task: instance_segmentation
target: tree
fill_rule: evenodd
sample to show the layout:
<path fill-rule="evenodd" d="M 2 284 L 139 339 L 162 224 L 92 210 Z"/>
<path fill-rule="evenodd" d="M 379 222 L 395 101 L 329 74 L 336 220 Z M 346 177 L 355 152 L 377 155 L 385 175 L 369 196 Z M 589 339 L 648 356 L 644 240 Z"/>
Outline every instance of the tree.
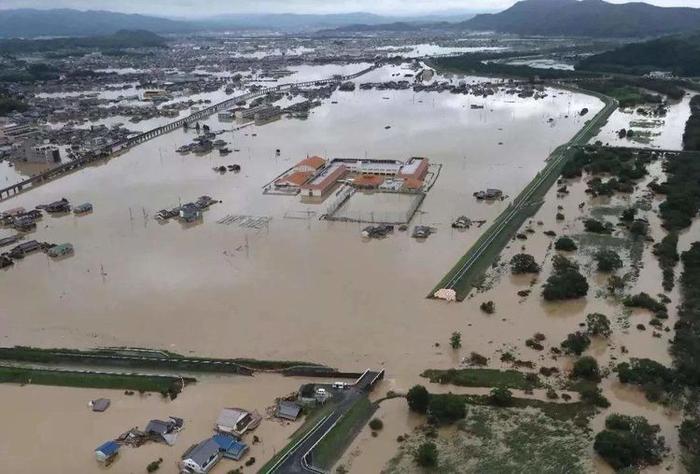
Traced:
<path fill-rule="evenodd" d="M 659 435 L 660 427 L 656 425 L 650 425 L 644 417 L 634 417 L 616 414 L 612 414 L 606 419 L 605 429 L 596 435 L 593 449 L 612 467 L 617 470 L 625 468 L 659 464 L 666 451 L 665 441 L 663 437 Z"/>
<path fill-rule="evenodd" d="M 466 417 L 466 407 L 465 402 L 460 396 L 452 394 L 431 395 L 428 409 L 428 413 L 431 419 L 439 423 L 451 423 Z"/>
<path fill-rule="evenodd" d="M 587 335 L 579 332 L 568 334 L 567 338 L 560 344 L 567 354 L 572 354 L 580 355 L 589 347 L 590 343 L 590 339 Z"/>
<path fill-rule="evenodd" d="M 629 230 L 632 235 L 637 236 L 646 236 L 648 232 L 648 224 L 641 220 L 635 220 L 630 226 Z"/>
<path fill-rule="evenodd" d="M 545 300 L 552 301 L 574 299 L 586 296 L 588 292 L 589 286 L 585 277 L 575 270 L 567 270 L 562 272 L 558 272 L 550 276 L 544 285 L 542 294 Z"/>
<path fill-rule="evenodd" d="M 688 418 L 682 421 L 679 431 L 679 438 L 680 444 L 692 454 L 700 454 L 700 420 Z"/>
<path fill-rule="evenodd" d="M 584 229 L 588 232 L 602 234 L 606 234 L 611 233 L 611 227 L 608 222 L 607 224 L 592 218 L 584 219 Z"/>
<path fill-rule="evenodd" d="M 609 249 L 601 249 L 595 254 L 594 258 L 597 263 L 597 267 L 598 271 L 605 272 L 612 272 L 622 267 L 623 263 L 621 259 L 617 253 Z"/>
<path fill-rule="evenodd" d="M 578 248 L 574 240 L 567 236 L 563 236 L 558 238 L 554 246 L 556 250 L 563 251 L 574 251 Z"/>
<path fill-rule="evenodd" d="M 496 387 L 491 390 L 489 398 L 490 403 L 497 406 L 505 407 L 511 405 L 513 397 L 511 391 L 505 387 Z"/>
<path fill-rule="evenodd" d="M 377 431 L 382 429 L 383 427 L 383 421 L 377 418 L 373 418 L 369 423 L 369 427 L 373 430 Z"/>
<path fill-rule="evenodd" d="M 437 448 L 435 444 L 431 442 L 424 442 L 419 446 L 414 455 L 414 459 L 419 466 L 429 468 L 436 467 L 438 463 L 438 453 Z"/>
<path fill-rule="evenodd" d="M 495 303 L 492 301 L 488 301 L 486 302 L 482 302 L 480 306 L 481 311 L 482 311 L 487 314 L 493 314 L 495 311 Z"/>
<path fill-rule="evenodd" d="M 572 375 L 576 378 L 581 378 L 596 382 L 600 380 L 600 371 L 596 359 L 590 356 L 585 356 L 580 358 L 574 363 Z"/>
<path fill-rule="evenodd" d="M 620 219 L 624 222 L 633 222 L 637 213 L 637 209 L 635 208 L 628 208 L 623 211 Z"/>
<path fill-rule="evenodd" d="M 608 280 L 607 288 L 609 293 L 613 295 L 625 289 L 625 285 L 624 279 L 616 275 L 611 275 Z"/>
<path fill-rule="evenodd" d="M 560 273 L 567 270 L 579 270 L 579 266 L 577 262 L 561 255 L 555 255 L 552 260 L 553 268 L 555 272 Z"/>
<path fill-rule="evenodd" d="M 450 339 L 450 344 L 453 349 L 459 349 L 461 346 L 461 333 L 459 332 L 453 332 Z"/>
<path fill-rule="evenodd" d="M 410 410 L 419 413 L 426 413 L 427 411 L 430 400 L 430 394 L 424 386 L 420 385 L 415 385 L 408 391 L 407 396 L 407 400 Z"/>
<path fill-rule="evenodd" d="M 603 314 L 598 313 L 591 313 L 586 316 L 587 333 L 592 336 L 598 336 L 606 338 L 612 334 L 612 331 L 609 319 Z"/>
<path fill-rule="evenodd" d="M 540 266 L 536 262 L 533 256 L 525 253 L 521 253 L 512 257 L 510 262 L 512 274 L 516 275 L 532 273 L 540 273 Z"/>

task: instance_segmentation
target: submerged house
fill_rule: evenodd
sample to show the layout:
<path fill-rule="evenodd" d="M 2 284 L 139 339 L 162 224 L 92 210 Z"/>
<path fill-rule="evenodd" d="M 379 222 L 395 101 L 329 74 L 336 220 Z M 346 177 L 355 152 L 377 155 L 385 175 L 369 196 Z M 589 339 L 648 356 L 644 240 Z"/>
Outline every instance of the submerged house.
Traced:
<path fill-rule="evenodd" d="M 220 461 L 222 454 L 219 444 L 212 438 L 209 438 L 191 447 L 183 456 L 180 464 L 183 471 L 195 474 L 206 474 Z"/>
<path fill-rule="evenodd" d="M 301 411 L 301 407 L 297 403 L 284 400 L 280 400 L 278 404 L 275 414 L 276 417 L 289 420 L 294 422 L 298 418 Z"/>
<path fill-rule="evenodd" d="M 248 431 L 255 429 L 260 424 L 262 417 L 256 413 L 252 413 L 240 408 L 223 408 L 216 422 L 215 430 L 220 432 L 233 434 L 239 437 Z"/>
<path fill-rule="evenodd" d="M 196 204 L 192 203 L 189 203 L 182 205 L 179 211 L 179 217 L 186 222 L 192 222 L 201 218 L 202 214 L 200 208 Z"/>
<path fill-rule="evenodd" d="M 117 455 L 121 445 L 114 441 L 107 441 L 95 449 L 95 453 L 96 459 L 100 462 L 105 462 L 111 459 Z"/>
<path fill-rule="evenodd" d="M 156 419 L 150 421 L 146 427 L 145 432 L 149 437 L 155 441 L 166 443 L 171 446 L 175 443 L 178 434 L 182 427 L 182 420 L 177 418 L 172 418 L 167 421 L 158 420 Z"/>
<path fill-rule="evenodd" d="M 218 434 L 211 437 L 219 446 L 223 457 L 237 461 L 241 459 L 247 452 L 249 448 L 246 444 L 227 434 Z"/>

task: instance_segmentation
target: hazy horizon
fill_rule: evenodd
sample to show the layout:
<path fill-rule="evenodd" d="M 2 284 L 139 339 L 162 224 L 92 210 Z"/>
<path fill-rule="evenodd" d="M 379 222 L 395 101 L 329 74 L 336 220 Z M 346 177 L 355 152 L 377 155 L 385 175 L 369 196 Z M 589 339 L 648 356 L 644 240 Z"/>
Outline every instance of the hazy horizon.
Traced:
<path fill-rule="evenodd" d="M 3 0 L 0 10 L 33 8 L 42 9 L 71 8 L 81 10 L 104 10 L 123 13 L 133 13 L 174 18 L 200 18 L 223 14 L 269 14 L 282 13 L 315 14 L 353 13 L 361 12 L 390 16 L 409 16 L 452 13 L 459 14 L 500 11 L 513 5 L 516 0 L 331 0 L 205 0 L 204 2 L 191 0 L 154 0 L 147 3 L 138 0 Z M 665 7 L 680 6 L 700 8 L 700 0 L 648 0 L 643 2 Z M 627 0 L 606 0 L 612 3 L 632 3 Z"/>

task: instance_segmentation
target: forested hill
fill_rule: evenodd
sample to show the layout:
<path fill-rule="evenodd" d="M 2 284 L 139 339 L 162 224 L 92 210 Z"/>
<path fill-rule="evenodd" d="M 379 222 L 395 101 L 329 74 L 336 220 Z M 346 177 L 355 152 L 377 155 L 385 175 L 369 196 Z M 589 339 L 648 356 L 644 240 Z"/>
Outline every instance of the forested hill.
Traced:
<path fill-rule="evenodd" d="M 648 37 L 694 31 L 700 27 L 700 8 L 664 8 L 642 3 L 613 4 L 600 0 L 523 0 L 501 13 L 478 15 L 473 19 L 457 24 L 459 28 L 478 30 L 490 30 L 499 32 L 528 35 L 606 37 Z"/>
<path fill-rule="evenodd" d="M 678 76 L 700 76 L 700 32 L 692 35 L 688 35 L 667 37 L 645 42 L 629 44 L 614 50 L 595 55 L 584 59 L 576 66 L 577 70 L 601 71 L 618 73 L 643 74 L 653 71 L 669 71 Z"/>

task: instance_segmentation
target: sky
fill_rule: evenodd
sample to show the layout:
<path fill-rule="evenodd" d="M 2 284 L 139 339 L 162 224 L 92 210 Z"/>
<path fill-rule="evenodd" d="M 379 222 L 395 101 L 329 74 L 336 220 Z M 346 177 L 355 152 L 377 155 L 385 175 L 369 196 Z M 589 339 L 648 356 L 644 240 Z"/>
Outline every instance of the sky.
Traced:
<path fill-rule="evenodd" d="M 414 15 L 452 11 L 468 12 L 499 11 L 512 5 L 515 0 L 0 0 L 0 9 L 23 8 L 68 8 L 117 11 L 175 17 L 209 16 L 224 13 L 337 13 L 362 11 L 388 15 Z M 661 6 L 688 6 L 700 8 L 700 0 L 646 0 L 646 2 Z M 626 0 L 607 0 L 616 3 L 626 3 Z"/>

